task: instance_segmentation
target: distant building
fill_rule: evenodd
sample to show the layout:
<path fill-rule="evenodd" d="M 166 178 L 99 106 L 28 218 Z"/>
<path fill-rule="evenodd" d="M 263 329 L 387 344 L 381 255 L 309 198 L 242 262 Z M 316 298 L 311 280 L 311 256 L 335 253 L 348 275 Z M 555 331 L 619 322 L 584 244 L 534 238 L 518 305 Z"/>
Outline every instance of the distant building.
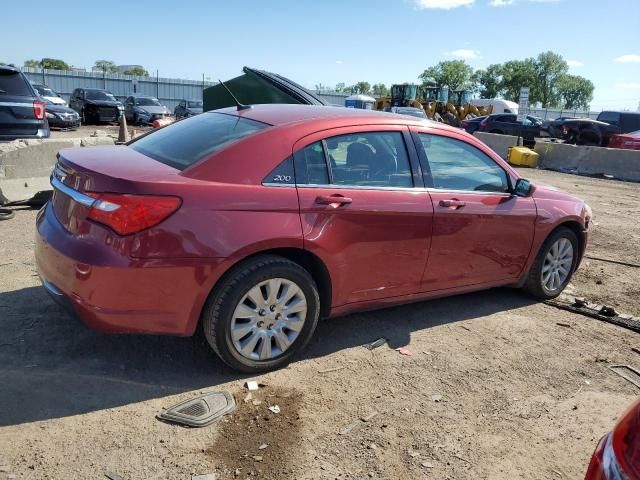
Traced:
<path fill-rule="evenodd" d="M 76 72 L 86 72 L 86 68 L 82 67 L 80 67 L 70 66 L 70 70 Z"/>
<path fill-rule="evenodd" d="M 115 68 L 117 68 L 118 73 L 124 74 L 127 71 L 134 69 L 144 69 L 143 66 L 139 65 L 119 65 Z"/>

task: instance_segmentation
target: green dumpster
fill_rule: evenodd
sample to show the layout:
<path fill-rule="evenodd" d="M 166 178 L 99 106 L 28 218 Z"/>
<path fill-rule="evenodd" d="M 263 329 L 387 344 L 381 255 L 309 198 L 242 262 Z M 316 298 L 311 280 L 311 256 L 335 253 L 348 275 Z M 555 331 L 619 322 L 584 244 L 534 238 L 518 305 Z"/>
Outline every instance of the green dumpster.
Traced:
<path fill-rule="evenodd" d="M 242 75 L 224 82 L 240 103 L 249 105 L 254 104 L 268 104 L 275 103 L 317 105 L 328 105 L 324 101 L 308 90 L 292 81 L 277 74 L 251 68 L 244 66 Z M 203 92 L 203 110 L 208 111 L 226 107 L 235 106 L 235 102 L 223 86 L 219 84 L 206 88 Z"/>

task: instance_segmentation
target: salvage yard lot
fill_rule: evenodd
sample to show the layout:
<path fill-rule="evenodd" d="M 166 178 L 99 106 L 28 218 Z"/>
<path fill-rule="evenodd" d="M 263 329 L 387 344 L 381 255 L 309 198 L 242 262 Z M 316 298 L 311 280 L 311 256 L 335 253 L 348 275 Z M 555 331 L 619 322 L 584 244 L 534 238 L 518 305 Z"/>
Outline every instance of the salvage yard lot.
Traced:
<path fill-rule="evenodd" d="M 285 369 L 257 377 L 264 386 L 245 403 L 244 377 L 222 366 L 202 338 L 188 339 L 133 336 L 104 336 L 90 331 L 54 305 L 39 286 L 32 254 L 35 212 L 25 210 L 0 226 L 0 479 L 101 479 L 109 471 L 127 479 L 190 479 L 192 474 L 217 473 L 219 478 L 314 479 L 320 478 L 581 479 L 597 441 L 638 394 L 637 389 L 605 368 L 610 362 L 640 366 L 640 355 L 630 348 L 640 346 L 640 334 L 541 304 L 512 289 L 499 289 L 322 321 L 311 343 L 301 358 Z M 595 220 L 588 255 L 640 264 L 640 185 L 533 170 L 522 170 L 523 175 L 581 196 L 592 206 Z M 640 269 L 586 258 L 568 291 L 639 317 Z M 238 410 L 217 424 L 201 429 L 186 429 L 159 422 L 154 416 L 163 408 L 207 390 L 229 389 L 237 398 Z M 361 346 L 380 337 L 389 338 L 389 345 L 370 351 Z M 399 355 L 396 347 L 408 347 L 414 356 Z M 267 407 L 278 404 L 282 412 L 274 415 Z"/>

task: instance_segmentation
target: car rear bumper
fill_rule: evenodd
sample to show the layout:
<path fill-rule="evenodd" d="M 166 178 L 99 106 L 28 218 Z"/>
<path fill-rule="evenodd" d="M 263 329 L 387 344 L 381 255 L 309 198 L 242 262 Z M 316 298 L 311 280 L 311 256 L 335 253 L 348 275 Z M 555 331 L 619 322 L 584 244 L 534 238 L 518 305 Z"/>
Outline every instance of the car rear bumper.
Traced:
<path fill-rule="evenodd" d="M 9 141 L 19 139 L 32 139 L 49 138 L 50 134 L 50 128 L 39 128 L 35 133 L 29 134 L 6 134 L 0 133 L 0 141 Z"/>
<path fill-rule="evenodd" d="M 222 259 L 181 258 L 175 259 L 133 259 L 122 254 L 129 242 L 99 226 L 102 235 L 70 235 L 56 218 L 51 204 L 47 204 L 38 216 L 35 244 L 35 253 L 37 270 L 45 288 L 55 301 L 74 313 L 90 328 L 109 333 L 140 333 L 185 336 L 192 335 L 197 326 L 203 305 L 213 284 L 220 274 Z"/>

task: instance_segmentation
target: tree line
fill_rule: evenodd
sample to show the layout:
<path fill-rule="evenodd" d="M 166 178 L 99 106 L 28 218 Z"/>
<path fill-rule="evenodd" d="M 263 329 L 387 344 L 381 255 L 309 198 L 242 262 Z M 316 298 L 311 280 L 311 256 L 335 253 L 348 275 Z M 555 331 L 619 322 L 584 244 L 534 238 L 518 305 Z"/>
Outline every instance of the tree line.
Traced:
<path fill-rule="evenodd" d="M 484 98 L 502 98 L 517 102 L 521 87 L 530 87 L 529 104 L 540 104 L 543 108 L 588 109 L 593 96 L 594 86 L 591 81 L 581 76 L 568 74 L 569 66 L 561 55 L 549 51 L 523 60 L 511 60 L 501 64 L 492 64 L 483 69 L 475 70 L 463 60 L 443 61 L 426 69 L 418 76 L 422 86 L 448 87 L 453 90 L 468 90 Z M 362 81 L 350 86 L 340 83 L 335 86 L 336 91 L 350 94 L 357 93 L 381 96 L 388 94 L 388 88 L 380 83 L 372 85 L 368 82 Z M 315 89 L 326 90 L 325 86 L 318 84 Z"/>
<path fill-rule="evenodd" d="M 50 69 L 67 71 L 71 70 L 71 66 L 62 60 L 53 58 L 44 58 L 40 60 L 30 59 L 25 61 L 23 65 L 24 67 Z M 97 60 L 94 64 L 95 68 L 106 73 L 118 73 L 117 65 L 113 61 L 107 60 Z M 134 67 L 122 73 L 126 75 L 149 77 L 148 71 L 140 67 Z"/>

